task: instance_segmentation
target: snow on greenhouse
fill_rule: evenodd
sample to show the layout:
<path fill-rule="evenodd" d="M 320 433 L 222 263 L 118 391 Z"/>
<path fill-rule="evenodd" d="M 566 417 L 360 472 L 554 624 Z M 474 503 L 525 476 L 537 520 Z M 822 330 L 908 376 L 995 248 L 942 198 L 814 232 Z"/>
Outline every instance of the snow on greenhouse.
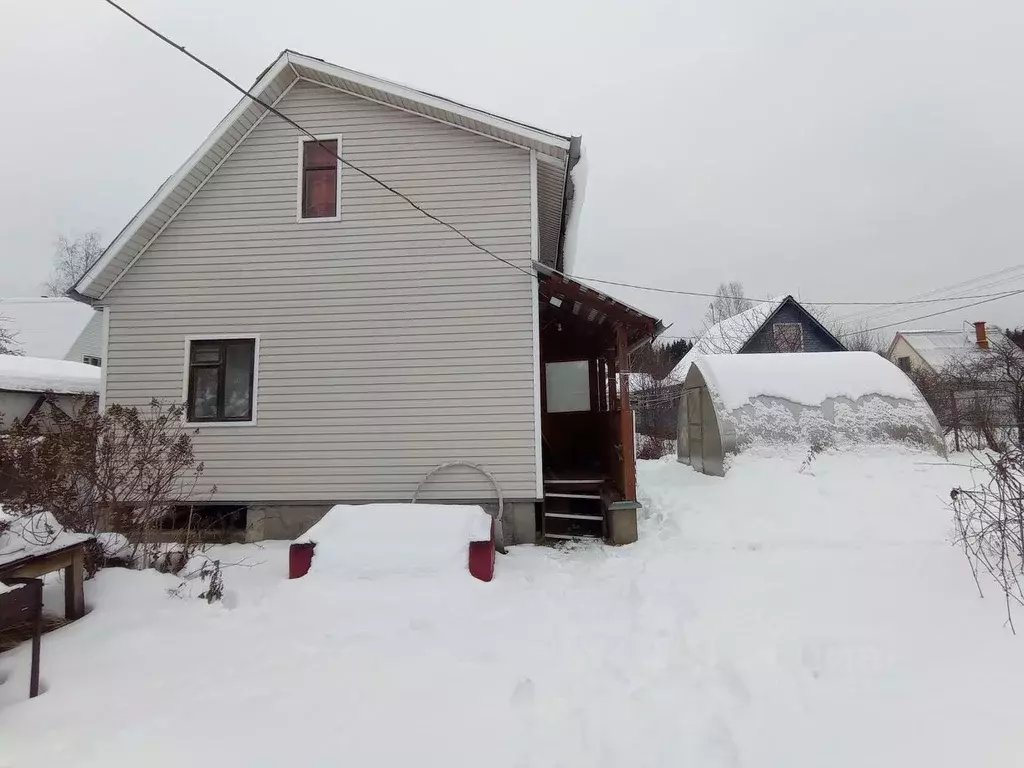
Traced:
<path fill-rule="evenodd" d="M 678 459 L 707 474 L 724 475 L 727 456 L 758 444 L 791 444 L 842 448 L 857 444 L 909 443 L 940 453 L 945 453 L 936 418 L 916 386 L 891 362 L 872 352 L 833 352 L 810 354 L 695 355 L 684 380 L 678 422 Z"/>

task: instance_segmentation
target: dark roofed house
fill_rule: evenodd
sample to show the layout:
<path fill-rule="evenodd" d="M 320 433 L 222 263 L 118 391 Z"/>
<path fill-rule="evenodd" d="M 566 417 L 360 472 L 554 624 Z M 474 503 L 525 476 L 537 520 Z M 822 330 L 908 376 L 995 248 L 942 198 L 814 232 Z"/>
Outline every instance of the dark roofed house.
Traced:
<path fill-rule="evenodd" d="M 703 354 L 733 354 L 795 352 L 832 352 L 847 351 L 843 343 L 791 295 L 760 301 L 750 309 L 725 319 L 708 328 L 667 377 L 659 382 L 635 383 L 636 394 L 632 401 L 637 414 L 637 428 L 639 433 L 672 439 L 676 433 L 678 402 L 682 384 L 694 358 Z"/>

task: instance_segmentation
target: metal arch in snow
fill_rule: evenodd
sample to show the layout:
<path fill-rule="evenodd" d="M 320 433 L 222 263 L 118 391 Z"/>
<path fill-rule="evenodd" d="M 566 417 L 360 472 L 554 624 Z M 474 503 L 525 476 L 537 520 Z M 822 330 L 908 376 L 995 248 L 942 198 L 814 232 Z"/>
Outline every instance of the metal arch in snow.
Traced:
<path fill-rule="evenodd" d="M 476 470 L 485 476 L 492 485 L 497 495 L 498 507 L 495 519 L 495 524 L 498 534 L 498 550 L 504 554 L 504 550 L 502 530 L 503 506 L 503 494 L 499 484 L 491 472 L 479 464 L 461 460 L 443 463 L 430 470 L 421 480 L 417 486 L 412 497 L 412 503 L 417 503 L 420 492 L 424 485 L 436 474 L 446 469 L 456 467 L 466 467 Z"/>

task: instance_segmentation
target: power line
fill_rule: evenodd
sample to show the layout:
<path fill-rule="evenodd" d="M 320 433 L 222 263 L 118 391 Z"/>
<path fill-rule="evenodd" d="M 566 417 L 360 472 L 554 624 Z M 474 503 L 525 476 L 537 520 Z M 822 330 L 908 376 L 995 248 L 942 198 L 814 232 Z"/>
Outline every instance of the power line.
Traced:
<path fill-rule="evenodd" d="M 1006 295 L 1012 295 L 1012 290 L 1003 292 L 966 296 L 926 299 L 916 299 L 896 301 L 807 301 L 801 300 L 800 304 L 819 306 L 898 306 L 937 303 L 967 299 L 981 299 L 996 298 Z M 678 295 L 739 300 L 746 300 L 756 303 L 774 301 L 774 299 L 754 299 L 743 296 L 732 296 L 710 293 L 663 288 L 588 277 L 563 275 L 574 280 L 611 285 L 654 292 Z"/>
<path fill-rule="evenodd" d="M 476 249 L 532 278 L 534 274 L 532 269 L 525 269 L 493 252 L 480 244 L 453 225 L 424 209 L 406 195 L 370 173 L 344 159 L 335 151 L 318 139 L 315 135 L 279 110 L 264 101 L 208 63 L 192 53 L 131 13 L 113 0 L 103 0 L 165 43 L 178 50 L 244 95 L 280 118 L 314 141 L 316 145 L 343 164 L 400 198 L 423 215 L 452 231 Z"/>
<path fill-rule="evenodd" d="M 991 273 L 964 280 L 945 287 L 934 289 L 911 297 L 911 299 L 920 299 L 938 294 L 947 294 L 941 298 L 947 300 L 954 300 L 986 298 L 980 295 L 967 295 L 967 291 L 973 290 L 978 291 L 997 286 L 1004 287 L 1009 283 L 1024 279 L 1024 265 L 1018 265 Z M 870 317 L 876 321 L 897 314 L 900 309 L 896 308 L 874 312 L 869 309 L 856 311 L 839 317 L 842 321 L 851 322 L 855 320 Z M 1013 289 L 1006 289 L 1007 294 Z M 1021 274 L 1005 274 L 1019 272 Z"/>
<path fill-rule="evenodd" d="M 861 329 L 841 335 L 842 338 L 863 333 L 872 332 L 899 325 L 955 312 L 968 308 L 987 303 L 1011 296 L 1024 293 L 1024 289 L 1018 289 L 1018 290 L 1003 294 L 995 297 L 969 303 L 953 308 L 911 318 L 883 325 L 865 329 Z"/>

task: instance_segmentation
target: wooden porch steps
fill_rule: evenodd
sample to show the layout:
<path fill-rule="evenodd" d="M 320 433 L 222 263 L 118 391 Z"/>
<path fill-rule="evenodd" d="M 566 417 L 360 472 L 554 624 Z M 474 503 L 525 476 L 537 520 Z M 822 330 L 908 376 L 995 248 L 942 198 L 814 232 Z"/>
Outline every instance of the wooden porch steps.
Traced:
<path fill-rule="evenodd" d="M 607 533 L 601 489 L 606 481 L 605 477 L 548 477 L 544 482 L 543 524 L 542 531 L 543 538 L 557 540 L 588 539 L 604 539 Z"/>

